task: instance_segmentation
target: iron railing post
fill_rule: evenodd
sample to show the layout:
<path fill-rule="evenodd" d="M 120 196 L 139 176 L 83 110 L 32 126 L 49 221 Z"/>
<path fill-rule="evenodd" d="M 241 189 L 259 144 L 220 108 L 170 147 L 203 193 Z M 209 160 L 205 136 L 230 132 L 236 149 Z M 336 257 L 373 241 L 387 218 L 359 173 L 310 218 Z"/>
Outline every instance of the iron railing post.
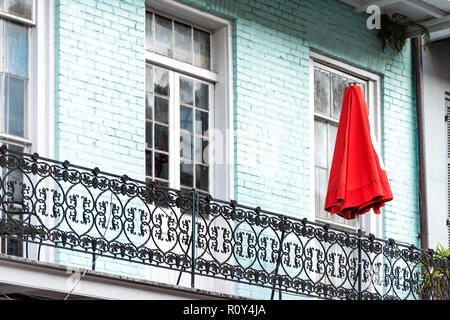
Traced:
<path fill-rule="evenodd" d="M 286 221 L 287 219 L 286 217 L 282 217 L 280 224 L 280 228 L 282 232 L 281 235 L 280 243 L 280 247 L 278 252 L 277 263 L 276 268 L 274 274 L 274 281 L 271 296 L 271 300 L 273 300 L 275 291 L 276 281 L 277 275 L 278 277 L 278 272 L 281 261 L 282 255 L 283 245 L 285 234 Z M 280 301 L 282 297 L 281 294 L 281 278 L 279 281 L 279 288 L 280 286 L 279 295 L 279 296 Z"/>
<path fill-rule="evenodd" d="M 358 276 L 357 274 L 358 280 L 358 300 L 361 300 L 362 298 L 362 278 L 361 280 L 362 272 L 362 248 L 361 243 L 362 239 L 362 230 L 360 229 L 358 229 Z"/>
<path fill-rule="evenodd" d="M 191 253 L 192 251 L 191 266 L 191 288 L 195 288 L 195 277 L 196 259 L 195 255 L 196 241 L 196 221 L 198 213 L 198 198 L 197 193 L 194 188 L 192 191 L 192 233 L 191 238 L 192 248 Z"/>

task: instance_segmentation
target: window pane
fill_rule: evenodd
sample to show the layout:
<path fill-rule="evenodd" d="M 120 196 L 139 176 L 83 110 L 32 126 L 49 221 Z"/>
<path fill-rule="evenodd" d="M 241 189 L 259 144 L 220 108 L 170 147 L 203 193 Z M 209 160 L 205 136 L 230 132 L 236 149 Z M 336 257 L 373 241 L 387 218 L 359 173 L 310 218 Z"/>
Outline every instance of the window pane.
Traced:
<path fill-rule="evenodd" d="M 154 176 L 157 178 L 168 180 L 169 174 L 168 163 L 169 165 L 169 156 L 165 154 L 154 152 L 154 159 L 155 169 Z"/>
<path fill-rule="evenodd" d="M 189 131 L 191 134 L 193 130 L 193 113 L 192 108 L 180 106 L 180 129 L 183 129 Z"/>
<path fill-rule="evenodd" d="M 146 91 L 149 92 L 153 92 L 153 77 L 152 66 L 148 64 L 146 64 Z"/>
<path fill-rule="evenodd" d="M 155 14 L 155 50 L 156 52 L 169 57 L 173 57 L 172 44 L 172 20 L 163 17 Z"/>
<path fill-rule="evenodd" d="M 196 188 L 197 188 L 208 191 L 209 189 L 209 169 L 207 166 L 201 165 L 195 165 L 196 169 Z"/>
<path fill-rule="evenodd" d="M 154 116 L 156 121 L 163 123 L 168 124 L 168 116 L 169 118 L 168 111 L 169 103 L 168 99 L 163 98 L 159 97 L 155 97 Z"/>
<path fill-rule="evenodd" d="M 5 1 L 7 0 L 0 0 L 0 10 L 3 11 L 5 10 Z"/>
<path fill-rule="evenodd" d="M 331 170 L 331 165 L 334 151 L 336 138 L 337 134 L 338 127 L 332 124 L 329 124 L 328 127 L 328 135 L 329 133 L 328 142 L 329 146 L 328 147 L 329 152 L 328 157 L 328 170 Z"/>
<path fill-rule="evenodd" d="M 150 178 L 153 174 L 153 158 L 152 151 L 147 150 L 145 151 L 146 157 L 146 176 L 150 176 Z"/>
<path fill-rule="evenodd" d="M 26 84 L 24 80 L 19 79 L 7 76 L 5 80 L 5 95 L 4 124 L 6 133 L 9 134 L 24 137 L 24 117 L 25 95 L 26 92 L 25 89 Z"/>
<path fill-rule="evenodd" d="M 347 79 L 338 75 L 333 74 L 332 77 L 332 84 L 333 100 L 332 104 L 331 117 L 335 119 L 339 120 L 340 114 L 342 107 L 344 92 L 346 88 L 348 81 Z"/>
<path fill-rule="evenodd" d="M 201 110 L 196 110 L 195 128 L 195 132 L 204 136 L 208 135 L 207 134 L 208 128 L 208 115 L 210 115 L 206 112 L 200 111 Z"/>
<path fill-rule="evenodd" d="M 180 157 L 185 158 L 191 160 L 193 160 L 193 138 L 190 134 L 181 133 L 180 136 Z"/>
<path fill-rule="evenodd" d="M 191 27 L 177 22 L 174 23 L 175 39 L 175 58 L 188 63 L 192 63 L 192 46 Z"/>
<path fill-rule="evenodd" d="M 329 213 L 324 210 L 325 204 L 325 199 L 327 190 L 328 182 L 328 176 L 327 169 L 315 167 L 315 194 L 316 216 L 325 219 L 329 219 Z"/>
<path fill-rule="evenodd" d="M 194 29 L 194 65 L 198 66 L 202 68 L 210 69 L 210 34 L 206 32 L 200 30 Z"/>
<path fill-rule="evenodd" d="M 28 30 L 26 27 L 13 23 L 6 22 L 6 68 L 7 72 L 13 74 L 26 78 L 28 77 Z"/>
<path fill-rule="evenodd" d="M 151 94 L 146 94 L 146 119 L 148 120 L 152 120 L 153 118 L 153 95 Z"/>
<path fill-rule="evenodd" d="M 314 124 L 315 134 L 315 163 L 316 167 L 320 167 L 326 169 L 327 169 L 327 132 L 327 124 L 321 121 L 316 120 Z"/>
<path fill-rule="evenodd" d="M 180 166 L 180 184 L 184 186 L 192 188 L 193 186 L 193 165 L 191 162 L 187 161 L 181 161 Z"/>
<path fill-rule="evenodd" d="M 9 3 L 8 8 L 8 13 L 21 17 L 31 20 L 32 20 L 32 6 L 33 0 L 9 0 L 8 3 Z"/>
<path fill-rule="evenodd" d="M 208 145 L 208 141 L 200 137 L 196 137 L 195 140 L 195 161 L 197 162 L 201 162 L 207 164 L 208 164 L 208 148 L 207 150 Z"/>
<path fill-rule="evenodd" d="M 152 22 L 153 17 L 152 13 L 148 12 L 146 12 L 146 25 L 145 41 L 146 49 L 154 51 L 153 50 L 154 46 L 153 45 L 153 41 Z"/>
<path fill-rule="evenodd" d="M 145 147 L 148 148 L 152 148 L 153 146 L 152 140 L 153 138 L 153 123 L 151 122 L 146 122 L 146 140 L 145 138 L 146 143 Z"/>
<path fill-rule="evenodd" d="M 169 152 L 168 143 L 169 136 L 168 127 L 156 124 L 155 123 L 154 142 L 155 146 L 154 147 L 159 150 Z"/>
<path fill-rule="evenodd" d="M 207 84 L 196 82 L 195 85 L 195 105 L 200 108 L 206 109 L 206 111 L 209 107 L 209 88 Z"/>
<path fill-rule="evenodd" d="M 183 104 L 193 105 L 193 80 L 187 78 L 181 77 L 180 78 L 180 103 Z"/>
<path fill-rule="evenodd" d="M 155 77 L 154 82 L 154 90 L 156 94 L 164 95 L 165 96 L 169 96 L 170 92 L 169 87 L 169 72 L 166 70 L 159 68 L 155 68 L 155 72 L 154 77 Z"/>
<path fill-rule="evenodd" d="M 330 114 L 330 76 L 329 72 L 324 71 L 320 69 L 316 68 L 314 72 L 314 103 L 315 111 L 323 114 L 329 116 Z"/>

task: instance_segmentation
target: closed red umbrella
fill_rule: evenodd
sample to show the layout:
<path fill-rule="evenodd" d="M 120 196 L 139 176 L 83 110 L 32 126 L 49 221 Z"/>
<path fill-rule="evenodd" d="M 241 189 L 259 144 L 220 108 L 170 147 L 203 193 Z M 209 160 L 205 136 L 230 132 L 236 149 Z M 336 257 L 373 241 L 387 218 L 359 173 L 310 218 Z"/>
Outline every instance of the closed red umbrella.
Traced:
<path fill-rule="evenodd" d="M 345 90 L 339 124 L 325 203 L 325 210 L 333 214 L 337 214 L 347 219 L 352 219 L 372 209 L 379 215 L 381 206 L 393 199 L 391 190 L 383 164 L 372 142 L 368 111 L 362 89 L 357 85 L 350 85 Z"/>

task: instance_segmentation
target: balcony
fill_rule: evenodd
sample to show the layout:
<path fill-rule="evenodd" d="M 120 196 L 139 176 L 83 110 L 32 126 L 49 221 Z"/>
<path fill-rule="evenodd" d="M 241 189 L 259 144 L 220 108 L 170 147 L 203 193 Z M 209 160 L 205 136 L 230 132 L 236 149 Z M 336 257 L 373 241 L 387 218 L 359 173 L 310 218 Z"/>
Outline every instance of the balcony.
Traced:
<path fill-rule="evenodd" d="M 348 299 L 352 300 L 397 299 L 415 300 L 424 299 L 449 299 L 449 257 L 390 239 L 379 239 L 370 234 L 348 232 L 326 225 L 242 205 L 212 198 L 195 192 L 168 189 L 129 178 L 106 173 L 96 168 L 90 169 L 33 155 L 13 152 L 2 145 L 0 149 L 1 183 L 1 199 L 0 233 L 2 254 L 20 256 L 31 260 L 63 264 L 74 256 L 89 262 L 88 269 L 97 270 L 106 266 L 122 269 L 132 268 L 139 278 L 156 280 L 176 287 L 188 287 L 214 291 L 220 294 L 238 295 L 241 288 L 252 288 L 261 293 L 261 299 Z"/>

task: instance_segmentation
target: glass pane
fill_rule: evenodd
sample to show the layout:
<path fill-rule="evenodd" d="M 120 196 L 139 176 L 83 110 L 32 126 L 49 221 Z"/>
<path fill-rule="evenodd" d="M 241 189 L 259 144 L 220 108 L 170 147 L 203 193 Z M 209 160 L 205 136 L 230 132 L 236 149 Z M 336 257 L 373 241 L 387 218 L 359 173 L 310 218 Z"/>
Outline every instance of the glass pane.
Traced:
<path fill-rule="evenodd" d="M 315 167 L 315 196 L 316 216 L 321 218 L 328 219 L 330 214 L 324 210 L 326 193 L 328 184 L 328 178 L 327 169 Z"/>
<path fill-rule="evenodd" d="M 146 64 L 146 91 L 148 92 L 152 92 L 153 90 L 153 77 L 152 66 L 148 64 Z"/>
<path fill-rule="evenodd" d="M 180 184 L 184 186 L 192 188 L 193 186 L 193 165 L 191 162 L 187 161 L 181 161 L 180 166 Z"/>
<path fill-rule="evenodd" d="M 0 10 L 3 11 L 5 10 L 5 1 L 7 0 L 0 0 Z"/>
<path fill-rule="evenodd" d="M 334 125 L 330 124 L 328 126 L 328 131 L 329 137 L 328 141 L 329 145 L 328 148 L 329 152 L 328 157 L 328 169 L 331 170 L 331 167 L 332 161 L 335 145 L 338 127 Z"/>
<path fill-rule="evenodd" d="M 196 137 L 195 140 L 195 161 L 197 162 L 201 162 L 207 164 L 208 164 L 208 141 L 200 137 Z"/>
<path fill-rule="evenodd" d="M 187 78 L 181 77 L 180 78 L 180 103 L 183 104 L 193 105 L 193 80 Z"/>
<path fill-rule="evenodd" d="M 208 115 L 210 115 L 206 112 L 200 111 L 201 110 L 196 110 L 195 121 L 195 132 L 204 136 L 208 135 L 207 134 L 208 128 Z"/>
<path fill-rule="evenodd" d="M 153 118 L 153 95 L 151 94 L 146 94 L 146 119 L 148 120 L 152 120 Z"/>
<path fill-rule="evenodd" d="M 146 132 L 145 147 L 148 148 L 152 148 L 153 146 L 152 142 L 153 134 L 153 123 L 151 122 L 146 122 Z"/>
<path fill-rule="evenodd" d="M 27 19 L 32 20 L 32 8 L 33 0 L 9 0 L 8 3 L 9 3 L 8 8 L 8 13 Z"/>
<path fill-rule="evenodd" d="M 168 110 L 169 104 L 169 103 L 168 99 L 163 98 L 159 97 L 155 97 L 154 113 L 155 121 L 157 121 L 163 123 L 168 124 L 169 120 Z"/>
<path fill-rule="evenodd" d="M 195 85 L 195 105 L 200 108 L 206 109 L 207 110 L 209 106 L 209 90 L 208 85 L 204 84 L 205 83 L 196 82 Z"/>
<path fill-rule="evenodd" d="M 206 32 L 200 30 L 194 29 L 194 65 L 198 66 L 202 68 L 210 69 L 210 34 Z"/>
<path fill-rule="evenodd" d="M 319 167 L 327 169 L 327 157 L 328 159 L 327 150 L 327 126 L 324 122 L 315 120 L 314 124 L 315 136 L 315 163 L 316 167 Z"/>
<path fill-rule="evenodd" d="M 168 127 L 161 125 L 155 124 L 154 141 L 154 147 L 159 150 L 169 152 L 168 143 L 169 136 Z"/>
<path fill-rule="evenodd" d="M 152 22 L 153 17 L 152 13 L 148 12 L 146 12 L 146 22 L 145 28 L 146 26 L 145 37 L 145 43 L 146 49 L 154 51 L 153 50 L 154 46 L 153 45 L 153 41 Z"/>
<path fill-rule="evenodd" d="M 175 58 L 185 62 L 192 63 L 192 46 L 191 27 L 174 21 L 175 41 Z"/>
<path fill-rule="evenodd" d="M 164 154 L 156 152 L 154 154 L 154 163 L 155 169 L 154 176 L 158 178 L 168 180 L 169 176 L 169 166 L 168 168 L 169 162 L 169 156 L 165 154 Z"/>
<path fill-rule="evenodd" d="M 5 95 L 4 124 L 6 133 L 9 134 L 24 137 L 24 114 L 26 86 L 25 81 L 23 80 L 7 76 L 5 80 Z"/>
<path fill-rule="evenodd" d="M 185 107 L 181 106 L 180 109 L 180 129 L 183 129 L 188 131 L 192 133 L 193 129 L 193 109 L 188 107 Z"/>
<path fill-rule="evenodd" d="M 314 72 L 314 101 L 315 111 L 323 114 L 329 116 L 330 114 L 330 73 L 317 68 L 316 68 Z"/>
<path fill-rule="evenodd" d="M 154 89 L 155 93 L 166 96 L 169 96 L 170 92 L 169 87 L 169 72 L 166 70 L 159 68 L 155 68 L 154 78 Z"/>
<path fill-rule="evenodd" d="M 338 75 L 333 74 L 332 77 L 332 85 L 333 99 L 331 113 L 331 117 L 335 119 L 339 120 L 340 114 L 342 107 L 344 92 L 346 88 L 348 81 L 347 79 Z"/>
<path fill-rule="evenodd" d="M 146 157 L 146 176 L 150 176 L 151 177 L 153 173 L 153 158 L 152 151 L 147 150 L 145 151 Z"/>
<path fill-rule="evenodd" d="M 196 169 L 196 188 L 197 188 L 208 191 L 209 189 L 209 169 L 207 166 L 201 165 L 195 165 Z"/>
<path fill-rule="evenodd" d="M 191 160 L 193 160 L 193 138 L 190 134 L 181 133 L 180 136 L 180 157 L 185 158 Z"/>
<path fill-rule="evenodd" d="M 6 68 L 7 72 L 13 74 L 26 78 L 28 77 L 28 30 L 26 27 L 13 23 L 6 22 Z"/>
<path fill-rule="evenodd" d="M 173 57 L 172 44 L 172 20 L 163 17 L 155 14 L 155 50 L 156 52 L 169 57 Z"/>

